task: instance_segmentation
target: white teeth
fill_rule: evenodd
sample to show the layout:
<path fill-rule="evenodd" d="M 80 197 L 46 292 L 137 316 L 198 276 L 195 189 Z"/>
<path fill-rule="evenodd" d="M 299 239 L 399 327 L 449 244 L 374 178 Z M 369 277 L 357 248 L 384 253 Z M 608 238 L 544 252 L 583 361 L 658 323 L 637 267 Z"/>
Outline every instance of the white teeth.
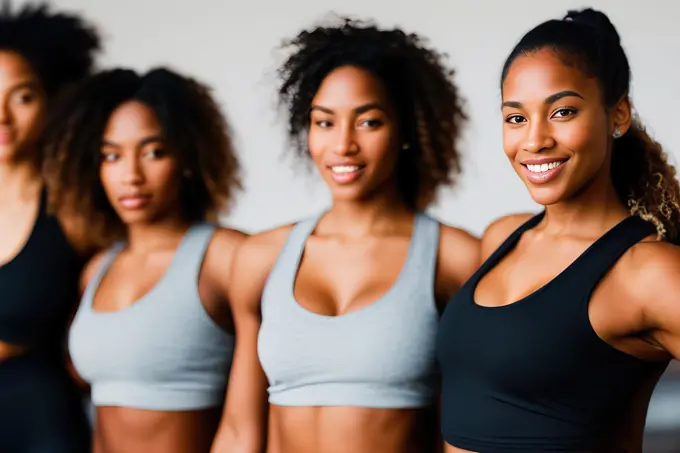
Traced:
<path fill-rule="evenodd" d="M 331 170 L 336 173 L 348 173 L 357 171 L 361 170 L 359 166 L 335 166 L 331 167 Z"/>
<path fill-rule="evenodd" d="M 537 165 L 527 165 L 527 167 L 531 172 L 538 173 L 547 172 L 545 171 L 551 170 L 558 167 L 559 166 L 564 162 L 562 161 L 555 161 L 557 162 L 553 162 Z"/>

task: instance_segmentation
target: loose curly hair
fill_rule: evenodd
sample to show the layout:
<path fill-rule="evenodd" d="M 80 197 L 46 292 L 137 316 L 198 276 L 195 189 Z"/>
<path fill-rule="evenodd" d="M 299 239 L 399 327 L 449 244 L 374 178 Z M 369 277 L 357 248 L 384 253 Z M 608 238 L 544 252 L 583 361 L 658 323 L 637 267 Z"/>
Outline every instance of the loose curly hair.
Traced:
<path fill-rule="evenodd" d="M 95 55 L 100 49 L 100 38 L 95 28 L 76 15 L 52 12 L 47 4 L 27 4 L 17 11 L 13 11 L 9 0 L 5 0 L 0 8 L 0 50 L 12 51 L 24 57 L 35 71 L 48 98 L 52 98 L 64 88 L 86 77 L 93 70 Z"/>
<path fill-rule="evenodd" d="M 106 197 L 99 175 L 101 162 L 100 150 L 103 134 L 112 112 L 122 104 L 132 101 L 141 102 L 154 112 L 161 126 L 168 149 L 176 158 L 183 175 L 180 182 L 180 200 L 183 219 L 188 222 L 215 220 L 222 209 L 228 207 L 233 200 L 235 192 L 241 188 L 240 169 L 227 122 L 208 87 L 193 79 L 164 68 L 156 68 L 142 75 L 128 69 L 111 69 L 89 77 L 52 109 L 48 118 L 42 143 L 45 156 L 44 172 L 50 191 L 50 208 L 66 207 L 84 217 L 96 235 L 107 240 L 125 235 L 124 226 Z"/>
<path fill-rule="evenodd" d="M 529 31 L 517 44 L 505 62 L 501 78 L 501 88 L 511 65 L 518 56 L 549 48 L 567 64 L 579 68 L 586 76 L 597 78 L 603 94 L 603 105 L 608 108 L 615 106 L 620 100 L 629 95 L 631 75 L 630 67 L 617 30 L 604 13 L 589 8 L 579 11 L 569 11 L 563 20 L 549 20 Z M 624 135 L 613 142 L 611 169 L 613 184 L 621 201 L 629 207 L 632 215 L 637 215 L 656 226 L 658 238 L 676 242 L 680 228 L 680 186 L 676 178 L 676 170 L 668 161 L 662 146 L 649 136 L 640 120 L 635 118 L 630 128 Z"/>
<path fill-rule="evenodd" d="M 292 39 L 284 41 L 282 49 L 291 53 L 277 72 L 281 81 L 278 92 L 280 104 L 288 113 L 288 136 L 299 156 L 309 156 L 307 139 L 310 122 L 310 109 L 312 100 L 325 77 L 336 68 L 343 66 L 354 66 L 368 71 L 382 82 L 396 110 L 403 140 L 410 145 L 408 151 L 400 153 L 397 168 L 400 194 L 407 205 L 414 209 L 423 209 L 435 199 L 437 190 L 441 185 L 452 185 L 461 170 L 461 157 L 458 146 L 463 122 L 467 119 L 458 90 L 452 79 L 454 72 L 443 63 L 446 55 L 428 47 L 425 39 L 415 34 L 407 34 L 399 29 L 383 30 L 371 23 L 342 18 L 342 24 L 335 26 L 321 26 L 301 32 Z"/>

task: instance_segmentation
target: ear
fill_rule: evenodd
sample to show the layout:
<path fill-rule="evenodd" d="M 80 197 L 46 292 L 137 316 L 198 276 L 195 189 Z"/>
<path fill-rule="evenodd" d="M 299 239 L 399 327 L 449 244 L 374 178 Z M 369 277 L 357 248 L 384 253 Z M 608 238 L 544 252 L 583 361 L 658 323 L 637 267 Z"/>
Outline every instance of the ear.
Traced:
<path fill-rule="evenodd" d="M 625 134 L 630 129 L 632 122 L 632 107 L 628 95 L 626 94 L 617 102 L 615 106 L 610 109 L 609 122 L 609 135 L 612 136 L 617 128 L 621 135 Z"/>

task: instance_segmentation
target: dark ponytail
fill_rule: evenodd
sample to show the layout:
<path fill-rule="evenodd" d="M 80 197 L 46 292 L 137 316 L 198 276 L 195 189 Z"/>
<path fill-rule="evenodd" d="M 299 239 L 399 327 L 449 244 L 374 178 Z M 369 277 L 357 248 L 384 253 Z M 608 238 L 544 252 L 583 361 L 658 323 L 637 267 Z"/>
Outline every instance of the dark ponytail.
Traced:
<path fill-rule="evenodd" d="M 566 63 L 580 69 L 586 76 L 598 78 L 603 94 L 603 104 L 608 108 L 615 106 L 621 99 L 629 95 L 630 83 L 630 66 L 616 29 L 604 13 L 589 8 L 579 11 L 569 11 L 563 20 L 550 20 L 539 25 L 527 33 L 514 48 L 504 64 L 501 80 L 502 84 L 512 63 L 518 56 L 550 47 Z M 667 162 L 667 157 L 661 145 L 650 137 L 639 120 L 635 118 L 629 130 L 621 137 L 614 139 L 612 153 L 611 172 L 614 186 L 619 197 L 630 209 L 632 215 L 637 215 L 656 226 L 659 238 L 676 241 L 680 228 L 680 187 L 677 181 L 675 168 Z"/>

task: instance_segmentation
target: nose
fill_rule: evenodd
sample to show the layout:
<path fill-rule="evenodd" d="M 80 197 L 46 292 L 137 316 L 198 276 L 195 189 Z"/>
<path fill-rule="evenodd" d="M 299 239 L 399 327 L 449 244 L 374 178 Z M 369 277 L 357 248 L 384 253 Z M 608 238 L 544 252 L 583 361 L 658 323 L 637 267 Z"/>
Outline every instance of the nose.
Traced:
<path fill-rule="evenodd" d="M 143 170 L 142 165 L 139 159 L 135 158 L 128 158 L 124 163 L 122 173 L 122 180 L 124 184 L 131 185 L 138 185 L 144 182 L 144 174 Z"/>
<path fill-rule="evenodd" d="M 555 146 L 555 141 L 552 135 L 549 125 L 541 121 L 534 121 L 527 129 L 527 134 L 521 148 L 525 151 L 533 153 L 538 153 L 546 149 L 549 149 Z"/>
<path fill-rule="evenodd" d="M 355 139 L 354 129 L 351 124 L 345 124 L 336 129 L 334 151 L 335 154 L 342 156 L 352 155 L 357 153 L 359 149 Z"/>

